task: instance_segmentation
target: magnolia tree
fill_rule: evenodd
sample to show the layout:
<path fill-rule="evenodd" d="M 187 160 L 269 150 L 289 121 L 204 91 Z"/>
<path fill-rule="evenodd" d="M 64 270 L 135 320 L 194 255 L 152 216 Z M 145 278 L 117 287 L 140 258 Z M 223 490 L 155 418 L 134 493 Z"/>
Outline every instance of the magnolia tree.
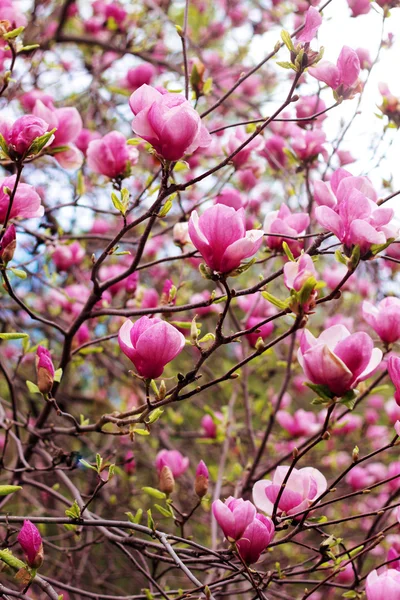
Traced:
<path fill-rule="evenodd" d="M 0 272 L 1 276 L 0 389 L 0 527 L 0 597 L 7 599 L 167 599 L 400 600 L 400 463 L 397 459 L 400 428 L 400 301 L 397 274 L 400 258 L 394 205 L 400 192 L 382 171 L 382 147 L 389 146 L 400 123 L 400 102 L 383 81 L 377 89 L 368 78 L 394 44 L 390 28 L 398 0 L 352 0 L 336 9 L 335 2 L 217 0 L 35 1 L 0 0 Z M 378 52 L 343 45 L 336 39 L 336 64 L 323 59 L 322 23 L 340 9 L 342 22 L 363 29 L 363 15 L 372 10 L 383 29 Z M 368 175 L 359 167 L 368 148 L 345 144 L 358 113 L 381 130 L 369 140 L 377 163 Z M 367 94 L 377 94 L 379 108 L 365 114 L 361 103 Z"/>

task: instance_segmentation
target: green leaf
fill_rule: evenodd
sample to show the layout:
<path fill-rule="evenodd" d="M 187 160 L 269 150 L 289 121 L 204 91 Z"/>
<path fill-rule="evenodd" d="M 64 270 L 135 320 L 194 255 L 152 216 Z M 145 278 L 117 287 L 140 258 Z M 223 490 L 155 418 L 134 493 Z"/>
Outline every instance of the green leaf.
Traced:
<path fill-rule="evenodd" d="M 182 329 L 191 329 L 191 326 L 192 322 L 190 321 L 186 322 L 178 321 L 171 321 L 170 324 Z"/>
<path fill-rule="evenodd" d="M 131 523 L 138 524 L 140 523 L 143 513 L 143 509 L 139 508 L 136 512 L 136 514 L 134 515 L 130 512 L 126 512 L 125 514 L 127 515 L 128 519 Z"/>
<path fill-rule="evenodd" d="M 304 384 L 318 394 L 318 396 L 324 400 L 325 401 L 329 401 L 333 399 L 334 395 L 326 385 L 324 385 L 314 384 L 310 382 L 307 382 Z"/>
<path fill-rule="evenodd" d="M 5 139 L 1 133 L 0 136 L 0 147 L 3 151 L 6 156 L 8 156 L 8 152 L 9 152 L 7 143 L 6 143 Z"/>
<path fill-rule="evenodd" d="M 71 507 L 71 508 L 65 510 L 65 515 L 70 518 L 75 519 L 79 519 L 81 515 L 81 512 L 78 504 L 76 500 L 74 500 L 74 502 Z"/>
<path fill-rule="evenodd" d="M 84 466 L 92 470 L 97 471 L 97 468 L 93 465 L 92 465 L 84 459 L 80 459 L 79 462 Z"/>
<path fill-rule="evenodd" d="M 163 207 L 157 216 L 160 218 L 162 218 L 166 216 L 171 209 L 173 205 L 173 203 L 171 199 L 168 199 L 165 203 Z"/>
<path fill-rule="evenodd" d="M 27 45 L 22 47 L 19 51 L 19 53 L 22 52 L 27 52 L 40 48 L 40 44 L 30 44 L 32 45 Z"/>
<path fill-rule="evenodd" d="M 215 340 L 215 336 L 214 334 L 210 332 L 205 335 L 200 339 L 199 338 L 198 343 L 204 343 L 209 341 L 213 341 Z"/>
<path fill-rule="evenodd" d="M 298 294 L 300 304 L 303 305 L 307 303 L 312 293 L 315 288 L 317 282 L 315 278 L 316 277 L 309 277 L 302 287 Z"/>
<path fill-rule="evenodd" d="M 342 253 L 340 249 L 337 249 L 335 252 L 335 257 L 337 261 L 338 262 L 347 266 L 347 260 Z"/>
<path fill-rule="evenodd" d="M 283 29 L 281 32 L 281 38 L 286 47 L 290 50 L 288 51 L 292 51 L 294 52 L 295 50 L 292 39 L 288 31 L 287 31 Z"/>
<path fill-rule="evenodd" d="M 264 292 L 261 292 L 261 295 L 272 304 L 277 307 L 281 310 L 286 310 L 288 307 L 288 302 L 286 301 L 282 301 L 266 291 L 262 291 Z"/>
<path fill-rule="evenodd" d="M 174 171 L 177 172 L 181 172 L 189 169 L 190 168 L 188 163 L 185 161 L 181 160 L 177 162 L 174 168 Z"/>
<path fill-rule="evenodd" d="M 152 516 L 152 512 L 151 509 L 148 509 L 147 512 L 147 526 L 153 530 L 155 529 L 155 526 L 154 521 Z"/>
<path fill-rule="evenodd" d="M 364 545 L 361 545 L 356 548 L 355 548 L 348 552 L 349 557 L 352 558 L 355 556 L 364 549 Z"/>
<path fill-rule="evenodd" d="M 83 426 L 88 425 L 90 421 L 87 417 L 86 419 L 85 416 L 81 414 L 80 415 L 80 425 Z"/>
<path fill-rule="evenodd" d="M 213 81 L 212 77 L 208 77 L 205 81 L 203 85 L 203 89 L 202 91 L 205 96 L 209 95 L 212 89 L 213 85 Z"/>
<path fill-rule="evenodd" d="M 23 488 L 21 486 L 11 485 L 0 485 L 0 496 L 5 496 L 13 493 Z"/>
<path fill-rule="evenodd" d="M 54 381 L 58 383 L 61 381 L 62 376 L 63 372 L 62 368 L 60 368 L 56 370 L 54 374 Z"/>
<path fill-rule="evenodd" d="M 17 558 L 13 556 L 12 552 L 8 549 L 3 549 L 5 550 L 0 550 L 0 560 L 1 560 L 9 566 L 15 569 L 20 569 L 25 567 L 26 566 L 24 562 Z"/>
<path fill-rule="evenodd" d="M 102 467 L 103 461 L 103 460 L 100 454 L 98 452 L 96 455 L 96 463 L 98 472 L 100 472 Z"/>
<path fill-rule="evenodd" d="M 293 63 L 285 61 L 277 61 L 276 64 L 281 67 L 285 69 L 291 69 L 295 71 L 296 69 L 295 65 L 293 65 Z"/>
<path fill-rule="evenodd" d="M 99 346 L 89 346 L 91 347 L 86 347 L 81 349 L 78 354 L 85 355 L 96 353 L 102 353 L 103 351 L 103 347 Z"/>
<path fill-rule="evenodd" d="M 9 40 L 10 39 L 14 39 L 20 35 L 25 29 L 24 25 L 9 32 L 5 33 L 2 35 L 3 39 Z"/>
<path fill-rule="evenodd" d="M 57 129 L 55 128 L 47 132 L 34 140 L 28 150 L 29 155 L 33 154 L 37 154 L 44 148 L 51 138 Z"/>
<path fill-rule="evenodd" d="M 11 333 L 0 333 L 0 339 L 9 340 L 24 339 L 28 338 L 29 340 L 29 335 L 25 333 L 20 333 L 15 332 Z"/>
<path fill-rule="evenodd" d="M 164 499 L 167 497 L 165 493 L 155 488 L 149 487 L 142 487 L 142 491 L 151 496 L 152 497 L 159 499 Z"/>
<path fill-rule="evenodd" d="M 283 241 L 282 243 L 282 247 L 286 255 L 290 261 L 295 262 L 295 259 L 289 246 L 286 241 Z"/>
<path fill-rule="evenodd" d="M 357 397 L 357 395 L 354 390 L 350 390 L 341 398 L 340 403 L 344 405 L 352 411 L 356 403 Z"/>
<path fill-rule="evenodd" d="M 146 422 L 147 424 L 151 424 L 155 422 L 160 418 L 164 411 L 162 408 L 156 408 L 149 416 Z"/>
<path fill-rule="evenodd" d="M 17 269 L 13 267 L 10 267 L 9 270 L 16 276 L 21 279 L 26 279 L 27 277 L 27 273 L 24 271 L 20 269 Z"/>
<path fill-rule="evenodd" d="M 147 436 L 151 434 L 150 433 L 148 430 L 144 429 L 133 429 L 133 433 L 143 436 Z"/>
<path fill-rule="evenodd" d="M 170 518 L 174 515 L 171 514 L 171 511 L 162 506 L 158 505 L 160 504 L 154 504 L 155 508 L 164 516 L 168 518 Z"/>
<path fill-rule="evenodd" d="M 27 386 L 29 391 L 33 394 L 41 394 L 41 393 L 37 385 L 32 382 L 28 380 L 27 379 L 26 384 Z"/>
<path fill-rule="evenodd" d="M 357 593 L 353 590 L 350 590 L 342 594 L 343 599 L 344 598 L 347 598 L 354 599 L 358 597 Z"/>
<path fill-rule="evenodd" d="M 394 238 L 390 238 L 386 243 L 382 244 L 372 244 L 370 249 L 372 254 L 375 256 L 377 254 L 391 245 L 391 244 L 394 240 Z"/>

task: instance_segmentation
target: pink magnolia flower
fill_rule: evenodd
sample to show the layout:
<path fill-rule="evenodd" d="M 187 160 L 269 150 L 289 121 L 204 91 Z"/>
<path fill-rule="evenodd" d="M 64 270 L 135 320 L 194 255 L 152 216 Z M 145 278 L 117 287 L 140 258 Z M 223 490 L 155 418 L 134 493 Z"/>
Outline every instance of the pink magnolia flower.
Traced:
<path fill-rule="evenodd" d="M 83 162 L 83 156 L 76 146 L 71 144 L 68 148 L 55 154 L 55 158 L 61 167 L 68 170 L 77 170 L 82 166 Z"/>
<path fill-rule="evenodd" d="M 323 82 L 336 91 L 339 96 L 349 96 L 352 92 L 356 92 L 356 85 L 360 70 L 360 62 L 357 53 L 351 48 L 344 46 L 341 51 L 336 65 L 326 61 L 320 61 L 317 66 L 309 68 L 308 73 L 318 80 Z"/>
<path fill-rule="evenodd" d="M 320 496 L 327 488 L 327 481 L 321 472 L 314 468 L 310 467 L 299 469 L 293 468 L 281 495 L 278 506 L 278 514 L 283 513 L 289 515 L 293 515 L 308 508 L 314 500 Z M 253 500 L 258 509 L 272 516 L 274 506 L 281 488 L 283 482 L 290 468 L 289 466 L 279 466 L 276 470 L 272 481 L 268 480 L 261 480 L 255 483 L 253 490 Z"/>
<path fill-rule="evenodd" d="M 67 145 L 75 141 L 82 129 L 82 119 L 78 111 L 75 107 L 69 107 L 57 108 L 45 106 L 41 100 L 37 100 L 33 109 L 33 114 L 42 119 L 48 124 L 48 130 L 56 128 L 54 135 L 54 139 L 52 143 L 52 147 L 55 147 Z"/>
<path fill-rule="evenodd" d="M 356 387 L 358 383 L 368 378 L 376 371 L 382 360 L 382 350 L 373 347 L 373 341 L 366 333 L 362 332 L 351 334 L 344 325 L 336 325 L 324 331 L 316 339 L 309 330 L 305 329 L 301 338 L 300 347 L 298 351 L 298 360 L 305 374 L 312 383 L 325 386 L 336 396 L 343 396 L 350 390 Z"/>
<path fill-rule="evenodd" d="M 201 425 L 205 436 L 211 439 L 215 439 L 217 437 L 218 427 L 218 423 L 223 421 L 223 414 L 217 411 L 214 413 L 214 417 L 208 414 L 204 415 L 201 420 Z"/>
<path fill-rule="evenodd" d="M 384 206 L 380 207 L 376 206 L 377 195 L 367 177 L 354 177 L 344 169 L 338 169 L 332 176 L 329 185 L 322 181 L 314 181 L 314 197 L 318 205 L 315 211 L 315 215 L 318 223 L 332 232 L 348 248 L 358 244 L 362 255 L 368 253 L 373 244 L 384 244 L 390 239 L 397 237 L 398 230 L 389 224 L 393 216 L 393 210 Z"/>
<path fill-rule="evenodd" d="M 388 369 L 389 375 L 394 385 L 396 390 L 394 396 L 395 400 L 400 407 L 400 358 L 394 355 L 390 355 L 388 362 Z"/>
<path fill-rule="evenodd" d="M 148 63 L 144 63 L 136 67 L 132 68 L 127 71 L 126 76 L 122 83 L 130 90 L 134 91 L 139 88 L 143 85 L 150 85 L 152 81 L 156 74 L 156 69 L 152 64 Z"/>
<path fill-rule="evenodd" d="M 24 14 L 20 10 L 16 4 L 15 0 L 1 0 L 0 8 L 1 10 L 1 21 L 8 21 L 11 25 L 11 30 L 23 26 L 24 28 L 27 24 L 27 20 Z"/>
<path fill-rule="evenodd" d="M 165 365 L 172 361 L 182 350 L 185 344 L 185 338 L 177 329 L 168 323 L 157 318 L 150 318 L 143 316 L 134 323 L 128 319 L 119 330 L 118 341 L 121 349 L 128 358 L 132 361 L 140 375 L 147 379 L 153 379 L 161 376 L 164 369 Z"/>
<path fill-rule="evenodd" d="M 83 128 L 75 140 L 75 144 L 78 149 L 86 156 L 87 150 L 89 145 L 91 141 L 101 138 L 101 134 L 98 132 Z"/>
<path fill-rule="evenodd" d="M 302 240 L 298 241 L 290 239 L 284 236 L 295 237 L 304 234 L 310 222 L 310 216 L 306 213 L 292 213 L 286 204 L 282 204 L 279 210 L 268 213 L 264 221 L 263 228 L 266 234 L 276 234 L 268 236 L 266 242 L 268 247 L 272 250 L 282 250 L 282 241 L 286 241 L 290 249 L 295 256 L 299 256 L 303 244 Z"/>
<path fill-rule="evenodd" d="M 252 140 L 231 159 L 233 164 L 236 169 L 241 169 L 247 164 L 250 158 L 252 151 L 260 150 L 263 143 L 262 139 L 259 135 Z M 234 152 L 249 138 L 249 134 L 247 134 L 243 128 L 236 128 L 235 132 L 229 138 L 227 145 L 227 151 L 229 155 Z"/>
<path fill-rule="evenodd" d="M 160 473 L 163 467 L 166 466 L 170 469 L 174 477 L 176 478 L 180 476 L 188 469 L 189 465 L 189 458 L 182 455 L 179 451 L 175 450 L 168 450 L 164 449 L 157 453 L 156 460 L 156 467 L 159 473 Z"/>
<path fill-rule="evenodd" d="M 201 460 L 198 465 L 196 469 L 195 477 L 194 488 L 196 494 L 199 498 L 203 498 L 207 494 L 209 481 L 209 472 L 207 467 L 203 460 Z"/>
<path fill-rule="evenodd" d="M 396 422 L 400 420 L 400 406 L 399 406 L 394 398 L 390 398 L 384 405 L 384 409 L 389 419 L 390 423 L 394 425 Z"/>
<path fill-rule="evenodd" d="M 400 339 L 400 299 L 393 297 L 385 298 L 376 306 L 367 301 L 363 301 L 362 306 L 362 315 L 364 319 L 374 330 L 379 336 L 384 343 L 390 344 L 395 342 Z"/>
<path fill-rule="evenodd" d="M 33 568 L 39 568 L 43 561 L 43 548 L 42 539 L 39 531 L 35 525 L 28 520 L 24 520 L 23 526 L 18 534 L 17 539 L 25 555 L 28 565 Z"/>
<path fill-rule="evenodd" d="M 367 600 L 397 600 L 400 596 L 400 572 L 395 569 L 389 569 L 378 574 L 377 570 L 373 570 L 368 576 L 366 580 L 366 588 L 365 586 Z"/>
<path fill-rule="evenodd" d="M 125 453 L 124 457 L 123 468 L 125 472 L 129 475 L 133 474 L 135 472 L 136 468 L 136 464 L 133 451 L 129 450 Z"/>
<path fill-rule="evenodd" d="M 48 394 L 51 390 L 53 386 L 55 372 L 50 352 L 46 348 L 42 346 L 38 346 L 36 354 L 36 361 L 37 383 L 38 387 L 42 394 Z"/>
<path fill-rule="evenodd" d="M 242 537 L 237 542 L 237 547 L 241 557 L 248 564 L 253 564 L 257 562 L 261 554 L 269 545 L 274 537 L 275 529 L 274 525 L 271 519 L 261 514 L 257 513 L 252 521 L 245 530 Z"/>
<path fill-rule="evenodd" d="M 371 5 L 370 1 L 368 0 L 348 0 L 348 5 L 352 12 L 352 17 L 356 17 L 360 15 L 366 14 L 370 11 Z"/>
<path fill-rule="evenodd" d="M 324 132 L 317 129 L 305 131 L 297 127 L 298 130 L 292 141 L 291 145 L 298 158 L 303 161 L 314 161 L 321 152 L 325 156 L 326 151 L 323 145 L 326 140 L 326 136 Z"/>
<path fill-rule="evenodd" d="M 369 472 L 368 469 L 358 465 L 355 465 L 351 470 L 346 477 L 346 483 L 355 491 L 367 488 L 375 483 L 376 479 L 373 473 Z"/>
<path fill-rule="evenodd" d="M 251 329 L 257 325 L 257 330 L 254 332 L 246 334 L 246 338 L 249 340 L 250 346 L 255 347 L 258 339 L 260 338 L 265 339 L 270 336 L 274 329 L 274 325 L 272 321 L 263 324 L 258 326 L 262 317 L 252 315 L 246 320 L 245 327 L 247 329 Z"/>
<path fill-rule="evenodd" d="M 316 95 L 307 96 L 301 97 L 296 106 L 296 114 L 297 118 L 305 118 L 310 117 L 326 109 L 326 105 L 324 101 Z M 309 123 L 320 123 L 328 117 L 324 113 L 315 119 L 308 121 L 299 122 L 298 125 L 301 126 L 305 125 Z"/>
<path fill-rule="evenodd" d="M 288 411 L 280 410 L 276 413 L 276 418 L 281 427 L 287 431 L 292 437 L 300 437 L 314 434 L 320 427 L 318 423 L 316 415 L 310 411 L 306 411 L 302 409 L 298 409 L 292 416 Z"/>
<path fill-rule="evenodd" d="M 284 150 L 288 145 L 286 140 L 280 135 L 274 133 L 266 142 L 264 148 L 260 151 L 260 155 L 264 157 L 268 162 L 271 168 L 275 170 L 280 170 L 284 168 L 287 164 L 288 160 L 288 156 L 285 154 Z"/>
<path fill-rule="evenodd" d="M 338 150 L 336 153 L 339 160 L 340 167 L 342 167 L 348 164 L 354 163 L 356 159 L 352 156 L 351 152 L 346 150 Z"/>
<path fill-rule="evenodd" d="M 238 210 L 244 206 L 244 201 L 239 191 L 233 188 L 228 187 L 222 190 L 219 195 L 215 199 L 215 204 L 223 204 Z"/>
<path fill-rule="evenodd" d="M 389 562 L 389 568 L 394 569 L 398 571 L 400 571 L 400 557 L 398 549 L 391 547 L 388 551 L 387 558 L 387 562 Z M 398 514 L 398 508 L 397 510 L 397 516 Z M 399 521 L 398 517 L 397 518 Z"/>
<path fill-rule="evenodd" d="M 139 154 L 136 148 L 128 146 L 125 137 L 116 130 L 107 134 L 101 139 L 92 140 L 88 145 L 87 154 L 87 163 L 90 169 L 97 173 L 104 175 L 110 178 L 115 178 L 119 176 L 123 176 L 127 168 L 128 163 L 134 164 L 137 162 Z"/>
<path fill-rule="evenodd" d="M 41 90 L 37 89 L 33 89 L 28 92 L 24 93 L 19 99 L 24 110 L 31 112 L 35 105 L 37 100 L 41 100 L 44 105 L 50 108 L 54 107 L 53 106 L 53 97 L 49 94 Z"/>
<path fill-rule="evenodd" d="M 298 41 L 309 43 L 314 38 L 319 28 L 322 23 L 322 17 L 319 11 L 312 6 L 310 6 L 307 11 L 305 18 L 305 22 L 304 27 L 300 33 L 296 36 Z"/>
<path fill-rule="evenodd" d="M 44 212 L 44 208 L 41 204 L 41 198 L 32 186 L 24 183 L 19 183 L 14 198 L 9 218 L 12 219 L 23 219 L 39 217 L 43 216 Z M 6 193 L 5 189 L 13 190 L 16 179 L 16 174 L 3 179 L 0 183 L 0 223 L 4 222 L 8 211 L 10 200 L 10 196 Z"/>
<path fill-rule="evenodd" d="M 69 270 L 72 266 L 79 265 L 85 257 L 85 251 L 78 241 L 74 241 L 72 244 L 66 245 L 58 245 L 52 253 L 51 258 L 55 265 L 59 271 L 65 271 Z"/>
<path fill-rule="evenodd" d="M 45 134 L 48 129 L 48 124 L 42 119 L 33 115 L 24 115 L 11 124 L 1 118 L 0 123 L 0 132 L 4 139 L 11 153 L 21 156 L 27 152 L 35 139 Z"/>
<path fill-rule="evenodd" d="M 181 159 L 185 154 L 189 154 L 200 148 L 207 148 L 211 142 L 211 136 L 202 124 L 200 116 L 182 94 L 162 93 L 149 85 L 143 85 L 132 94 L 129 101 L 130 107 L 135 116 L 132 122 L 132 129 L 137 135 L 151 144 L 159 155 L 168 160 L 175 161 Z"/>
<path fill-rule="evenodd" d="M 358 48 L 355 50 L 359 59 L 361 69 L 365 69 L 370 70 L 372 66 L 373 62 L 368 49 L 364 48 Z"/>
<path fill-rule="evenodd" d="M 228 541 L 237 541 L 242 537 L 246 529 L 254 519 L 256 514 L 256 507 L 249 501 L 229 497 L 223 502 L 220 500 L 213 501 L 212 508 L 213 515 Z"/>
<path fill-rule="evenodd" d="M 243 260 L 252 256 L 258 251 L 262 244 L 263 236 L 263 230 L 246 230 L 245 214 L 243 208 L 237 211 L 233 208 L 219 203 L 207 209 L 199 218 L 197 211 L 192 212 L 189 222 L 189 235 L 194 246 L 198 249 L 209 268 L 222 273 L 228 273 L 239 267 Z"/>
<path fill-rule="evenodd" d="M 313 260 L 309 254 L 302 254 L 296 262 L 290 261 L 284 265 L 284 281 L 285 285 L 289 290 L 293 289 L 296 291 L 300 291 L 306 282 L 311 278 L 317 279 L 318 274 L 315 268 Z"/>

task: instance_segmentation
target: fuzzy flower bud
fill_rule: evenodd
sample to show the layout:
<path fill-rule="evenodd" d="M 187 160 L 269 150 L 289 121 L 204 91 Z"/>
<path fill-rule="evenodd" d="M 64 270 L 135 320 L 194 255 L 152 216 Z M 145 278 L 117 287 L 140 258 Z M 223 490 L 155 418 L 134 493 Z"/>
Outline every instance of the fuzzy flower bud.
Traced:
<path fill-rule="evenodd" d="M 42 346 L 38 346 L 36 356 L 37 385 L 39 389 L 42 394 L 48 394 L 51 390 L 53 385 L 55 372 L 50 353 L 47 349 Z"/>
<path fill-rule="evenodd" d="M 159 487 L 160 491 L 168 495 L 174 491 L 175 483 L 174 477 L 171 470 L 168 466 L 164 465 L 160 471 L 159 480 Z"/>
<path fill-rule="evenodd" d="M 196 494 L 199 498 L 203 498 L 207 493 L 208 489 L 209 475 L 208 469 L 206 465 L 202 459 L 198 465 L 196 471 L 196 475 L 195 479 L 194 488 Z"/>

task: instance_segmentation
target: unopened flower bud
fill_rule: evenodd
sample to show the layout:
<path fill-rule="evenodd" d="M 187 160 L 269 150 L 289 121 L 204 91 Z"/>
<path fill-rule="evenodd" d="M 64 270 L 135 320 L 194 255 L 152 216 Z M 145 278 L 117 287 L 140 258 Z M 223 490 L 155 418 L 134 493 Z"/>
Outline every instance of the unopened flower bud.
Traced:
<path fill-rule="evenodd" d="M 161 400 L 165 398 L 166 392 L 167 390 L 166 385 L 164 380 L 162 380 L 158 390 L 158 399 L 160 399 Z"/>
<path fill-rule="evenodd" d="M 55 372 L 50 353 L 47 349 L 42 346 L 38 346 L 36 356 L 37 385 L 39 389 L 42 394 L 48 394 L 51 390 L 53 385 Z"/>
<path fill-rule="evenodd" d="M 40 567 L 43 561 L 44 556 L 42 540 L 40 533 L 36 526 L 28 520 L 25 520 L 22 528 L 18 535 L 17 539 L 24 553 L 29 566 L 36 569 Z"/>
<path fill-rule="evenodd" d="M 355 446 L 352 452 L 352 456 L 353 462 L 357 462 L 359 457 L 359 450 L 358 446 Z"/>
<path fill-rule="evenodd" d="M 170 468 L 166 465 L 161 468 L 159 479 L 159 487 L 160 491 L 168 495 L 174 491 L 175 482 L 174 477 Z"/>
<path fill-rule="evenodd" d="M 194 488 L 196 494 L 199 498 L 203 498 L 207 493 L 208 489 L 209 473 L 207 467 L 202 459 L 198 465 L 196 471 L 196 475 L 195 479 Z"/>
<path fill-rule="evenodd" d="M 3 264 L 7 264 L 13 257 L 16 247 L 16 234 L 15 227 L 12 223 L 6 230 L 2 239 L 0 243 L 0 260 Z"/>

